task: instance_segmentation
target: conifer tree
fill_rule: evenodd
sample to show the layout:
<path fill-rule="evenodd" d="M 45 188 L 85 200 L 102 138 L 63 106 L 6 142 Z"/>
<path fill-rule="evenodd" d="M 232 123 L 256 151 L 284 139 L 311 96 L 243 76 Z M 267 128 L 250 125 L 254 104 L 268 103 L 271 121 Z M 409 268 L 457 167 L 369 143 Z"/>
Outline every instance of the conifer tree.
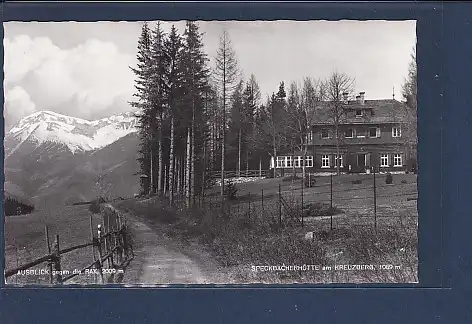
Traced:
<path fill-rule="evenodd" d="M 175 165 L 176 165 L 174 152 L 175 150 L 175 130 L 176 126 L 175 123 L 176 115 L 178 119 L 178 112 L 179 96 L 181 88 L 181 73 L 179 69 L 179 65 L 182 46 L 182 40 L 173 24 L 168 38 L 165 43 L 166 50 L 169 57 L 169 89 L 168 102 L 170 117 L 170 131 L 169 164 L 168 180 L 169 186 L 169 199 L 171 206 L 174 202 L 174 199 L 176 183 L 175 178 Z"/>
<path fill-rule="evenodd" d="M 196 188 L 200 188 L 196 180 L 196 176 L 201 181 L 202 171 L 198 175 L 196 165 L 202 161 L 196 157 L 201 153 L 206 132 L 205 128 L 206 124 L 204 110 L 205 95 L 207 91 L 208 87 L 209 70 L 207 66 L 208 58 L 204 51 L 203 46 L 202 35 L 199 31 L 198 25 L 194 22 L 188 20 L 183 37 L 184 41 L 181 64 L 183 93 L 182 94 L 182 112 L 186 127 L 190 129 L 190 153 L 188 157 L 190 160 L 186 182 L 188 192 L 187 207 L 195 200 Z"/>
<path fill-rule="evenodd" d="M 151 70 L 150 66 L 151 32 L 147 23 L 145 22 L 142 27 L 141 34 L 138 42 L 137 51 L 138 49 L 137 58 L 138 63 L 136 68 L 130 67 L 134 74 L 136 75 L 135 86 L 136 91 L 133 95 L 136 99 L 136 101 L 130 102 L 131 106 L 139 111 L 137 112 L 140 141 L 140 145 L 138 161 L 140 165 L 142 174 L 145 175 L 151 179 L 151 184 L 154 174 L 150 164 L 151 156 L 149 146 L 150 148 L 150 135 L 151 131 L 149 113 L 151 107 L 150 102 L 150 78 Z M 148 193 L 150 189 L 149 187 L 142 188 L 143 193 Z"/>
<path fill-rule="evenodd" d="M 165 35 L 160 25 L 160 22 L 158 22 L 154 31 L 151 46 L 151 65 L 150 86 L 151 108 L 150 112 L 151 124 L 151 154 L 153 163 L 157 160 L 157 172 L 158 176 L 152 179 L 158 183 L 153 183 L 152 193 L 158 192 L 161 196 L 163 193 L 163 186 L 164 182 L 163 175 L 164 170 L 163 151 L 163 136 L 164 114 L 167 113 L 168 104 L 169 82 L 169 69 L 170 61 L 169 56 L 165 48 Z M 154 169 L 154 165 L 150 166 Z M 157 145 L 157 153 L 156 150 L 156 143 Z"/>

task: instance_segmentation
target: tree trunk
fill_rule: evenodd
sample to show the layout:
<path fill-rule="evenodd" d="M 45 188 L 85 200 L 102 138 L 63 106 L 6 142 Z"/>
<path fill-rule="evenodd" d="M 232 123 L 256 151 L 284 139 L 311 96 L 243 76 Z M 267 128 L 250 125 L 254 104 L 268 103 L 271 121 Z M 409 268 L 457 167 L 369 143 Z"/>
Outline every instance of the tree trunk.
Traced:
<path fill-rule="evenodd" d="M 163 124 L 162 119 L 162 113 L 161 111 L 159 118 L 159 126 L 158 124 L 159 129 L 159 133 L 158 152 L 158 182 L 157 187 L 158 193 L 161 197 L 163 193 L 163 183 L 164 185 L 163 176 L 163 167 L 164 169 L 163 160 L 163 148 L 162 141 L 163 143 L 162 128 Z"/>
<path fill-rule="evenodd" d="M 274 130 L 273 139 L 273 156 L 274 162 L 273 175 L 275 179 L 276 177 L 276 167 L 277 163 L 276 146 L 275 136 L 275 132 Z"/>
<path fill-rule="evenodd" d="M 250 176 L 249 175 L 249 163 L 248 150 L 246 150 L 246 177 Z"/>
<path fill-rule="evenodd" d="M 186 207 L 190 208 L 191 201 L 190 192 L 191 188 L 190 187 L 190 183 L 191 163 L 191 153 L 190 132 L 191 132 L 190 128 L 187 128 L 187 145 L 186 160 L 185 181 L 185 187 Z"/>
<path fill-rule="evenodd" d="M 337 171 L 337 175 L 340 175 L 340 147 L 339 130 L 339 126 L 336 126 L 336 143 L 337 155 L 335 159 L 336 167 Z"/>
<path fill-rule="evenodd" d="M 306 172 L 306 153 L 307 148 L 304 142 L 304 139 L 302 139 L 303 157 L 303 162 L 302 160 L 303 165 L 302 168 L 302 181 L 304 184 Z"/>
<path fill-rule="evenodd" d="M 150 180 L 149 195 L 152 195 L 154 192 L 154 162 L 152 144 L 152 140 L 151 142 L 151 146 L 150 163 Z"/>
<path fill-rule="evenodd" d="M 241 128 L 239 128 L 238 135 L 238 162 L 237 173 L 237 177 L 240 177 L 241 165 Z"/>
<path fill-rule="evenodd" d="M 181 174 L 180 163 L 180 157 L 177 157 L 176 160 L 176 183 L 175 181 L 176 187 L 176 192 L 180 197 L 180 192 L 181 188 L 180 183 Z"/>
<path fill-rule="evenodd" d="M 170 148 L 169 159 L 169 201 L 171 205 L 173 205 L 174 191 L 174 139 L 174 118 L 172 115 L 171 120 Z"/>
<path fill-rule="evenodd" d="M 259 161 L 259 176 L 261 179 L 262 175 L 262 161 L 260 156 Z"/>
<path fill-rule="evenodd" d="M 195 104 L 193 99 L 192 102 L 192 115 L 191 136 L 191 159 L 190 180 L 190 195 L 191 203 L 194 204 L 195 202 Z"/>
<path fill-rule="evenodd" d="M 221 153 L 221 190 L 220 195 L 221 193 L 221 199 L 222 203 L 223 204 L 224 199 L 225 175 L 224 176 L 225 166 L 225 105 L 224 103 L 223 109 L 223 113 L 222 132 L 222 141 L 221 148 L 222 146 Z M 223 205 L 222 205 L 222 207 L 223 209 Z"/>
<path fill-rule="evenodd" d="M 206 168 L 207 161 L 206 156 L 206 144 L 207 146 L 206 140 L 204 140 L 203 145 L 203 165 L 202 180 L 201 191 L 200 195 L 202 198 L 203 200 L 204 196 L 205 189 L 206 175 L 207 166 Z"/>
<path fill-rule="evenodd" d="M 293 175 L 295 178 L 296 174 L 295 161 L 295 149 L 292 148 L 292 167 Z"/>

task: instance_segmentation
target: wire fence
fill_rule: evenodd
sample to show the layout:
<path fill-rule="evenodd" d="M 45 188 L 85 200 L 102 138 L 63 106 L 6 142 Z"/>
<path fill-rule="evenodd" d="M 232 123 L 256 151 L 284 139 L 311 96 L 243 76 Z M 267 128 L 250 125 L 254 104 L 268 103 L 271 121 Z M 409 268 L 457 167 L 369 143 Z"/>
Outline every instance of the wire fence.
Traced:
<path fill-rule="evenodd" d="M 418 224 L 418 216 L 416 204 L 417 196 L 417 188 L 416 177 L 402 180 L 396 176 L 394 183 L 386 183 L 384 175 L 373 173 L 371 174 L 352 177 L 331 175 L 327 177 L 317 177 L 315 183 L 301 179 L 284 182 L 279 179 L 275 179 L 263 188 L 258 189 L 256 185 L 247 184 L 245 188 L 232 199 L 223 199 L 216 193 L 200 197 L 195 201 L 205 212 L 214 215 L 223 214 L 227 217 L 233 217 L 246 218 L 248 222 L 268 221 L 279 227 L 291 226 L 310 227 L 319 229 L 332 230 L 336 228 L 359 226 L 371 226 L 375 229 L 380 226 L 387 227 L 405 226 L 411 228 L 416 228 Z"/>

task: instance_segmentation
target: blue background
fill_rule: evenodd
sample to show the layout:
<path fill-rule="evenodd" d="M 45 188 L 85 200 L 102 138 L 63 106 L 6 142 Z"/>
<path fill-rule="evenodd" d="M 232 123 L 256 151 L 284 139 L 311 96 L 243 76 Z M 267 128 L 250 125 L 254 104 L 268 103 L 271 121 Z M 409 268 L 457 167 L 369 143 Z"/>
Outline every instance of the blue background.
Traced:
<path fill-rule="evenodd" d="M 156 322 L 184 323 L 233 322 L 288 322 L 331 323 L 363 321 L 369 323 L 417 323 L 421 322 L 472 323 L 472 234 L 472 218 L 470 205 L 472 178 L 471 170 L 472 118 L 472 23 L 472 7 L 466 3 L 392 3 L 326 4 L 265 3 L 251 4 L 234 3 L 216 4 L 177 3 L 115 4 L 33 4 L 5 3 L 3 7 L 3 21 L 19 20 L 23 21 L 170 20 L 226 20 L 325 19 L 329 20 L 348 19 L 364 20 L 368 19 L 417 20 L 418 98 L 419 230 L 420 286 L 327 286 L 315 288 L 258 287 L 231 289 L 223 288 L 175 289 L 165 288 L 153 289 L 29 288 L 0 288 L 0 323 L 47 322 L 95 322 L 109 320 L 135 323 Z"/>

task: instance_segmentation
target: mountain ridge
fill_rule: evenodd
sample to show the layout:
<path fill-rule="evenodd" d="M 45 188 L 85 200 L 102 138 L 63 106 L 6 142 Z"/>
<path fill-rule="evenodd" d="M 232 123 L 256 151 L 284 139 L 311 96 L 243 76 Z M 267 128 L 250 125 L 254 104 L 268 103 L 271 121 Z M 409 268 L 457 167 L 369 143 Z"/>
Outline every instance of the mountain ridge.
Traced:
<path fill-rule="evenodd" d="M 137 118 L 133 112 L 128 112 L 112 115 L 108 117 L 90 121 L 45 110 L 36 112 L 23 118 L 17 123 L 5 134 L 6 158 L 15 152 L 23 143 L 28 142 L 34 143 L 38 146 L 46 142 L 64 145 L 72 154 L 90 151 L 105 147 L 122 137 L 132 133 L 137 132 Z"/>
<path fill-rule="evenodd" d="M 19 196 L 24 199 L 31 200 L 37 205 L 50 204 L 61 205 L 81 201 L 94 199 L 98 195 L 96 181 L 97 175 L 106 175 L 111 194 L 115 196 L 131 196 L 138 190 L 139 184 L 135 174 L 138 170 L 137 158 L 139 141 L 136 117 L 133 112 L 122 113 L 91 121 L 47 111 L 39 111 L 24 118 L 5 134 L 4 146 L 5 150 L 4 170 L 5 178 L 5 192 Z"/>

